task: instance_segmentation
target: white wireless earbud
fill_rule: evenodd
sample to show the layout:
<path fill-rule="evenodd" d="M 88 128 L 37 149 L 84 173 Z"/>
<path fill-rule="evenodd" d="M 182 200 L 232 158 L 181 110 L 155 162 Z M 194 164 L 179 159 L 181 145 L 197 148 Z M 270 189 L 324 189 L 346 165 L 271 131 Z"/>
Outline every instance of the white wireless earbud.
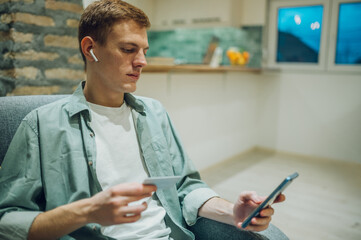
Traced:
<path fill-rule="evenodd" d="M 96 62 L 98 62 L 99 61 L 93 52 L 93 49 L 90 49 L 90 53 L 93 58 L 95 61 Z"/>

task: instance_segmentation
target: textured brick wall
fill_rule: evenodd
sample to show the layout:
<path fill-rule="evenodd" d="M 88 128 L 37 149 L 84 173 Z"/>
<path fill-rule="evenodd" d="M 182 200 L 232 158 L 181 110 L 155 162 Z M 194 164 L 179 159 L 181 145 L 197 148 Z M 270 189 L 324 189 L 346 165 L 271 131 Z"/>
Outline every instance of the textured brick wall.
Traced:
<path fill-rule="evenodd" d="M 83 10 L 82 4 L 82 0 L 0 0 L 0 96 L 11 95 L 54 94 L 71 93 L 76 85 L 84 78 L 83 63 L 78 49 L 77 36 L 77 31 L 78 21 Z"/>

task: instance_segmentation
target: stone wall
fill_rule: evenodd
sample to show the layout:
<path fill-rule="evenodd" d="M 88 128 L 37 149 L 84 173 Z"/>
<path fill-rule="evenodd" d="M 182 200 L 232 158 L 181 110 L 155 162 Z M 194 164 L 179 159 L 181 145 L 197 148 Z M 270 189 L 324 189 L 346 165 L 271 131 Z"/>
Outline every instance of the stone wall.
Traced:
<path fill-rule="evenodd" d="M 84 65 L 78 49 L 77 34 L 78 21 L 83 10 L 82 1 L 78 0 L 0 0 L 0 96 L 11 95 L 56 94 L 71 93 L 75 87 L 85 77 L 84 70 Z"/>

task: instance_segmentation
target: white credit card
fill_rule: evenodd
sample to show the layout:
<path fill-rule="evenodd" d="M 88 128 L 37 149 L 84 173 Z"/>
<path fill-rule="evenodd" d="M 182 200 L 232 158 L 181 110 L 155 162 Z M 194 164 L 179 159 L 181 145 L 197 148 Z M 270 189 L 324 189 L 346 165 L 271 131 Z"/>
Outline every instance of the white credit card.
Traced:
<path fill-rule="evenodd" d="M 165 176 L 163 177 L 154 177 L 146 178 L 143 182 L 143 184 L 150 185 L 155 185 L 157 186 L 157 190 L 162 189 L 166 189 L 171 187 L 177 183 L 181 178 L 181 176 Z"/>

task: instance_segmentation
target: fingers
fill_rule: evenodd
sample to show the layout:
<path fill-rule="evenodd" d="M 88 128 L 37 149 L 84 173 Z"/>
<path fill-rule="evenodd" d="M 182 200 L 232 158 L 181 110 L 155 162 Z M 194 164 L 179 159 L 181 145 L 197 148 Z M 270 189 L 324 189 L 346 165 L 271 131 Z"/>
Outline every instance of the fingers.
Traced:
<path fill-rule="evenodd" d="M 246 192 L 242 192 L 240 196 L 240 201 L 246 202 L 248 201 L 252 201 L 258 204 L 262 203 L 262 202 L 267 198 L 258 196 L 256 192 L 252 191 L 244 191 Z"/>
<path fill-rule="evenodd" d="M 271 219 L 271 214 L 270 216 L 262 217 L 255 217 L 252 219 L 250 224 L 245 228 L 246 230 L 255 231 L 262 231 L 267 229 L 269 225 L 272 218 Z M 242 228 L 242 222 L 241 222 L 236 225 L 240 228 Z"/>
<path fill-rule="evenodd" d="M 256 194 L 256 192 L 250 191 L 242 192 L 234 208 L 235 220 L 237 227 L 241 228 L 242 222 L 253 210 L 266 200 L 266 197 L 261 197 Z M 246 228 L 246 230 L 257 231 L 262 231 L 268 228 L 271 218 L 274 213 L 274 209 L 270 206 L 260 211 L 259 215 L 251 220 L 251 222 Z M 281 193 L 274 202 L 276 203 L 285 201 L 285 196 Z"/>
<path fill-rule="evenodd" d="M 156 186 L 146 186 L 142 184 L 138 183 L 126 183 L 117 185 L 99 193 L 94 196 L 88 201 L 89 207 L 87 210 L 87 217 L 89 220 L 89 222 L 95 222 L 104 225 L 104 226 L 116 224 L 132 222 L 137 220 L 140 218 L 140 214 L 147 208 L 147 203 L 135 203 L 140 200 L 151 196 L 154 191 L 156 191 Z"/>
<path fill-rule="evenodd" d="M 242 192 L 240 196 L 241 199 L 246 200 L 253 200 L 257 199 L 258 196 L 256 192 L 252 191 L 244 191 L 246 192 Z"/>
<path fill-rule="evenodd" d="M 118 218 L 119 219 L 115 220 L 122 223 L 127 222 L 127 223 L 137 221 L 141 217 L 141 213 L 147 209 L 147 204 L 145 203 L 143 203 L 139 205 L 127 206 L 123 206 L 118 209 L 118 213 L 117 214 Z"/>
<path fill-rule="evenodd" d="M 260 212 L 259 216 L 262 217 L 268 217 L 273 215 L 274 213 L 274 209 L 272 207 L 269 207 L 262 209 Z"/>
<path fill-rule="evenodd" d="M 253 218 L 252 219 L 249 225 L 245 228 L 246 230 L 257 231 L 262 231 L 268 228 L 269 225 L 272 218 L 273 213 L 274 215 L 274 210 L 272 207 L 268 207 L 262 210 L 261 210 L 258 216 Z M 236 224 L 240 228 L 242 228 L 242 222 Z"/>
<path fill-rule="evenodd" d="M 151 195 L 152 192 L 156 191 L 156 186 L 154 185 L 146 185 L 138 183 L 127 183 L 125 184 L 119 184 L 115 186 L 110 189 L 112 197 L 113 196 L 134 196 L 147 195 Z"/>
<path fill-rule="evenodd" d="M 109 207 L 106 207 L 101 210 L 101 214 L 97 216 L 97 219 L 101 221 L 100 223 L 105 226 L 117 224 L 128 223 L 134 222 L 140 219 L 141 215 L 142 212 L 146 210 L 148 206 L 146 202 L 139 204 L 128 205 L 126 200 L 125 202 L 125 197 L 119 197 L 116 199 L 112 199 L 111 203 L 110 203 Z M 127 200 L 131 202 L 134 202 L 129 200 Z"/>
<path fill-rule="evenodd" d="M 247 201 L 252 201 L 258 204 L 262 203 L 265 199 L 266 201 L 266 197 L 264 197 L 258 196 L 256 192 L 252 191 L 244 191 L 246 192 L 242 192 L 240 196 L 240 200 Z M 281 195 L 278 195 L 274 202 L 275 203 L 277 203 L 282 202 L 286 200 L 286 198 L 284 194 L 279 194 Z"/>
<path fill-rule="evenodd" d="M 139 201 L 139 200 L 151 197 L 151 194 L 143 194 L 145 195 L 133 196 L 121 196 L 113 197 L 111 200 L 112 204 L 115 206 L 125 206 L 133 202 Z"/>
<path fill-rule="evenodd" d="M 154 191 L 156 191 L 156 186 L 152 185 L 145 185 L 137 183 L 129 183 L 125 184 L 120 184 L 113 187 L 109 189 L 110 195 L 111 198 L 114 205 L 127 205 L 132 202 L 136 202 L 137 201 L 151 196 Z"/>
<path fill-rule="evenodd" d="M 278 195 L 274 202 L 275 203 L 277 203 L 282 202 L 286 200 L 286 198 L 284 194 L 279 194 L 281 195 Z"/>
<path fill-rule="evenodd" d="M 117 214 L 114 214 L 115 216 L 112 221 L 109 225 L 126 223 L 130 223 L 138 221 L 141 217 L 141 213 L 147 208 L 142 204 L 143 205 L 133 206 L 124 206 L 119 208 Z"/>
<path fill-rule="evenodd" d="M 147 205 L 144 201 L 144 203 L 137 205 L 131 205 L 123 206 L 118 209 L 118 214 L 121 215 L 128 216 L 140 214 L 147 209 Z"/>
<path fill-rule="evenodd" d="M 251 223 L 247 228 L 248 230 L 257 231 L 262 231 L 267 229 L 269 225 L 271 220 L 271 216 L 267 217 L 257 217 L 252 219 Z"/>

